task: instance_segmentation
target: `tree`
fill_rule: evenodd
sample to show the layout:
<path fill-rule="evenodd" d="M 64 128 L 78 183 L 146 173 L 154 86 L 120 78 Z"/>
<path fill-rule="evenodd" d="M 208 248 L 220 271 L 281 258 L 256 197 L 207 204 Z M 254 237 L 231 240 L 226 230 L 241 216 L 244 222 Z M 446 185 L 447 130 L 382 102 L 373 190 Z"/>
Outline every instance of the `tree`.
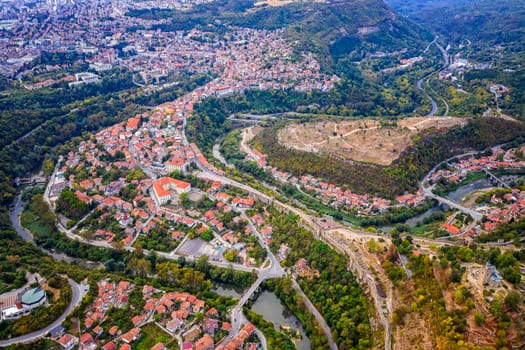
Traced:
<path fill-rule="evenodd" d="M 506 280 L 515 285 L 519 284 L 521 280 L 521 274 L 513 268 L 512 267 L 508 267 L 503 270 L 503 276 Z"/>
<path fill-rule="evenodd" d="M 192 202 L 189 198 L 189 197 L 188 193 L 181 193 L 179 197 L 180 203 L 184 208 L 188 208 L 191 207 Z"/>
<path fill-rule="evenodd" d="M 515 309 L 518 305 L 522 303 L 522 297 L 520 293 L 514 290 L 509 292 L 506 296 L 504 300 L 505 305 L 509 308 L 511 309 Z"/>
<path fill-rule="evenodd" d="M 209 242 L 210 241 L 214 238 L 213 231 L 210 229 L 209 229 L 202 231 L 200 234 L 200 238 L 202 238 L 204 240 Z"/>
<path fill-rule="evenodd" d="M 42 167 L 43 171 L 45 176 L 50 176 L 53 172 L 54 168 L 54 164 L 52 160 L 48 158 L 44 160 Z"/>

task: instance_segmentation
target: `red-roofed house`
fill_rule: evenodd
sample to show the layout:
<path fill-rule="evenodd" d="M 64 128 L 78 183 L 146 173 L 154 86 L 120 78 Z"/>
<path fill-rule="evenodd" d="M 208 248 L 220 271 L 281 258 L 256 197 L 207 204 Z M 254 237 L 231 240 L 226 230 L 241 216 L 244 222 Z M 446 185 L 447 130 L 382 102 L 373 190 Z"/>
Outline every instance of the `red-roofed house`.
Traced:
<path fill-rule="evenodd" d="M 126 343 L 128 343 L 128 344 L 136 340 L 140 337 L 141 333 L 141 329 L 139 328 L 134 328 L 122 336 L 122 340 Z"/>
<path fill-rule="evenodd" d="M 444 230 L 446 231 L 451 235 L 458 235 L 460 233 L 460 229 L 455 226 L 448 224 L 444 224 L 443 227 Z"/>
<path fill-rule="evenodd" d="M 85 333 L 81 335 L 80 340 L 80 345 L 83 346 L 88 346 L 94 343 L 93 337 L 89 333 Z"/>
<path fill-rule="evenodd" d="M 137 129 L 140 121 L 140 116 L 135 116 L 137 117 L 128 119 L 126 126 L 126 130 L 128 131 L 132 131 Z"/>
<path fill-rule="evenodd" d="M 107 343 L 102 347 L 102 350 L 115 350 L 116 348 L 116 344 L 112 341 L 111 341 Z"/>
<path fill-rule="evenodd" d="M 64 334 L 58 341 L 61 346 L 65 349 L 68 350 L 73 349 L 78 342 L 78 339 L 69 334 Z"/>
<path fill-rule="evenodd" d="M 213 349 L 214 345 L 213 339 L 210 335 L 206 333 L 203 337 L 196 341 L 194 348 L 196 350 L 209 350 Z"/>
<path fill-rule="evenodd" d="M 164 344 L 165 343 L 160 342 L 156 344 L 150 349 L 153 350 L 165 350 L 166 348 Z"/>

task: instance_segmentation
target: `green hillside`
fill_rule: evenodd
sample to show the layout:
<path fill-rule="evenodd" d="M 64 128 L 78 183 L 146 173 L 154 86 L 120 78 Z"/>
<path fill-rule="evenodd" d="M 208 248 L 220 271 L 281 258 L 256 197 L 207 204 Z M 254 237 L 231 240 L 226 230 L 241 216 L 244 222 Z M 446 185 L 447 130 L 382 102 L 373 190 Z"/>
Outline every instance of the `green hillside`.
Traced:
<path fill-rule="evenodd" d="M 482 42 L 488 45 L 509 45 L 523 52 L 524 47 L 525 31 L 525 0 L 504 0 L 500 1 L 478 0 L 443 1 L 442 2 L 413 0 L 388 0 L 387 2 L 396 10 L 417 22 L 432 29 L 453 40 L 466 37 L 472 41 Z"/>

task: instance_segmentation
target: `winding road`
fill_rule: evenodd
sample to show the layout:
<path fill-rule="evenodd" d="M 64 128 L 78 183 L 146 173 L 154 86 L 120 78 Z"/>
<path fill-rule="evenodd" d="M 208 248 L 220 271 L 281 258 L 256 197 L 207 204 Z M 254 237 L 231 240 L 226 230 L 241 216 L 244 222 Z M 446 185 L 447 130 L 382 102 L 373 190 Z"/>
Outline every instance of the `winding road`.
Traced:
<path fill-rule="evenodd" d="M 431 102 L 431 109 L 429 113 L 424 116 L 429 117 L 433 116 L 437 113 L 438 109 L 438 104 L 428 92 L 424 89 L 423 84 L 424 80 L 427 85 L 429 80 L 428 77 L 436 72 L 436 71 L 427 74 L 417 81 L 416 86 Z M 445 69 L 449 66 L 449 57 L 447 52 L 437 41 L 438 37 L 437 35 L 434 39 L 427 47 L 423 52 L 427 52 L 431 45 L 435 45 L 440 51 L 443 57 L 444 64 L 437 72 L 441 71 Z M 445 115 L 449 114 L 448 113 L 448 105 L 444 99 L 442 99 L 446 107 L 446 111 Z"/>

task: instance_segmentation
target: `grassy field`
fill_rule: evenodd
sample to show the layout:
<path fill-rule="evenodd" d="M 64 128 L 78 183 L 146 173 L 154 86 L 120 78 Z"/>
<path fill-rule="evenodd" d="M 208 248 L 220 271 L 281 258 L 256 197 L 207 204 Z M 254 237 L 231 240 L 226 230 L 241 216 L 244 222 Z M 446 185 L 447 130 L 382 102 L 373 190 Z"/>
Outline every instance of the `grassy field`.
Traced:
<path fill-rule="evenodd" d="M 176 341 L 169 335 L 156 325 L 153 323 L 148 323 L 146 326 L 142 327 L 142 335 L 138 342 L 135 344 L 134 349 L 141 350 L 148 350 L 152 348 L 156 344 L 160 342 L 164 343 L 166 348 L 172 350 L 178 350 L 178 346 Z"/>

